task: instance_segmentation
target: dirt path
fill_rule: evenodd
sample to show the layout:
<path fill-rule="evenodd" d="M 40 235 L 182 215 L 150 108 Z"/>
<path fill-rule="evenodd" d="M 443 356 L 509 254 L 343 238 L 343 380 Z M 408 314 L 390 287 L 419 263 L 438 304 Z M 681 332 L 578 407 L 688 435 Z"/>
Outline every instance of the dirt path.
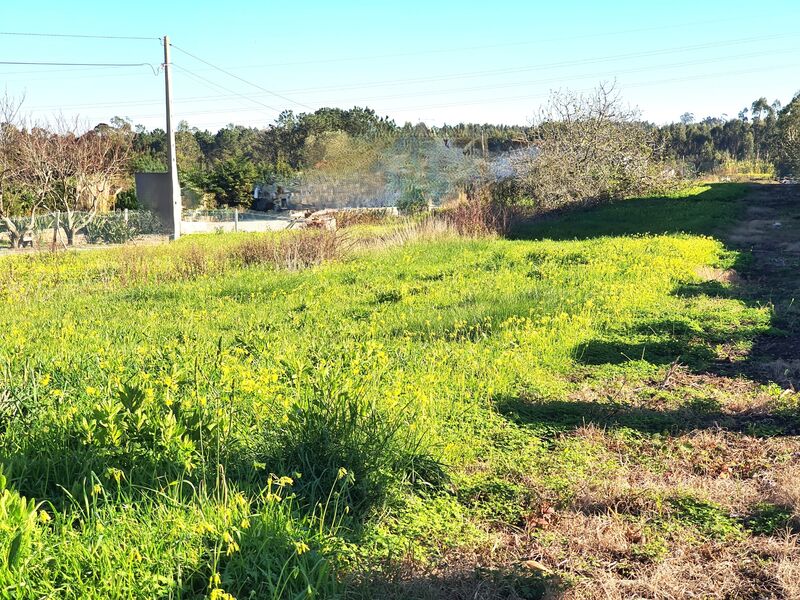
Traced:
<path fill-rule="evenodd" d="M 742 280 L 739 292 L 745 300 L 756 303 L 773 305 L 774 314 L 772 325 L 780 331 L 781 335 L 764 336 L 756 340 L 743 374 L 761 381 L 774 381 L 795 389 L 800 388 L 800 185 L 754 185 L 746 200 L 748 206 L 743 220 L 727 237 L 726 241 L 731 248 L 748 252 L 751 258 L 738 269 Z"/>

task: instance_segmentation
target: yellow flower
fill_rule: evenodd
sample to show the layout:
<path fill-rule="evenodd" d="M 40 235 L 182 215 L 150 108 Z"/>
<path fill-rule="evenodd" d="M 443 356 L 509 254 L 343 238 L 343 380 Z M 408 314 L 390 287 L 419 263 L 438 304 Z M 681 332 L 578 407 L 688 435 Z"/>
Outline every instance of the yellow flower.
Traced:
<path fill-rule="evenodd" d="M 203 521 L 196 526 L 195 529 L 198 533 L 203 534 L 207 534 L 205 533 L 211 534 L 215 533 L 215 529 L 213 525 L 207 522 Z"/>
<path fill-rule="evenodd" d="M 51 517 L 50 516 L 46 511 L 42 510 L 40 511 L 39 512 L 38 519 L 40 523 L 45 524 L 51 521 Z"/>
<path fill-rule="evenodd" d="M 294 546 L 296 551 L 298 555 L 301 555 L 310 550 L 309 546 L 300 540 L 299 542 L 294 542 Z"/>
<path fill-rule="evenodd" d="M 235 541 L 231 541 L 233 542 L 229 543 L 226 549 L 226 555 L 230 556 L 236 552 L 240 549 L 239 545 Z"/>
<path fill-rule="evenodd" d="M 232 594 L 226 592 L 220 588 L 214 588 L 211 592 L 210 596 L 210 600 L 237 600 Z"/>
<path fill-rule="evenodd" d="M 106 476 L 115 480 L 118 485 L 124 477 L 124 472 L 118 468 L 110 467 L 106 469 Z"/>
<path fill-rule="evenodd" d="M 40 385 L 44 387 L 48 386 L 51 380 L 51 376 L 48 374 L 46 374 L 42 376 L 40 381 Z"/>

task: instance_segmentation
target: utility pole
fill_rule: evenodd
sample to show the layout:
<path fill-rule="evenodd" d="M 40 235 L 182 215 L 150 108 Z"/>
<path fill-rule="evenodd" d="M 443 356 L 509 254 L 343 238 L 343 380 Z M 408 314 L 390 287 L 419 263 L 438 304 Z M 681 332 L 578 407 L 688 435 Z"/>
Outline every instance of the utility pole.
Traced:
<path fill-rule="evenodd" d="M 174 228 L 173 239 L 177 240 L 180 236 L 182 209 L 180 187 L 178 178 L 176 156 L 175 135 L 172 123 L 171 81 L 170 45 L 168 35 L 163 37 L 164 53 L 165 94 L 166 102 L 166 120 L 168 171 L 170 178 L 170 186 L 172 201 L 173 218 Z"/>

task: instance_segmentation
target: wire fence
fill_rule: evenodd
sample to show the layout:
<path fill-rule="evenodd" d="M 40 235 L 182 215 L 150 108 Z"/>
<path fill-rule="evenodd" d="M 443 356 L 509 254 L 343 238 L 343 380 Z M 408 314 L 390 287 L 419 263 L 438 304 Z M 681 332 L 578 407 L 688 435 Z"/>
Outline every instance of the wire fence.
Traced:
<path fill-rule="evenodd" d="M 273 219 L 280 213 L 249 210 L 241 210 L 233 208 L 207 209 L 184 209 L 182 212 L 182 222 L 222 222 L 245 221 L 257 221 Z"/>
<path fill-rule="evenodd" d="M 166 233 L 164 226 L 156 214 L 148 210 L 135 210 L 123 209 L 111 212 L 93 214 L 85 211 L 76 211 L 69 214 L 59 211 L 39 213 L 34 216 L 18 216 L 9 218 L 16 232 L 23 235 L 20 241 L 21 245 L 32 245 L 49 236 L 49 232 L 53 231 L 53 240 L 62 240 L 73 241 L 75 235 L 82 235 L 86 243 L 126 243 L 138 237 L 149 235 L 162 235 Z M 0 222 L 0 234 L 11 239 L 11 230 L 6 222 Z"/>

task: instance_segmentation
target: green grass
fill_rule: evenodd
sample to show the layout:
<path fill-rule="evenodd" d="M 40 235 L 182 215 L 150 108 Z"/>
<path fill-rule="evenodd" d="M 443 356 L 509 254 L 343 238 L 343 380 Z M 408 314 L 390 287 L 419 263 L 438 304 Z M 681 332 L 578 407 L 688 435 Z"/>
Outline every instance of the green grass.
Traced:
<path fill-rule="evenodd" d="M 719 346 L 734 336 L 744 349 L 769 326 L 767 310 L 701 287 L 700 266 L 729 264 L 734 257 L 710 234 L 736 217 L 744 189 L 738 186 L 702 186 L 672 197 L 626 201 L 530 226 L 519 239 L 445 239 L 361 252 L 345 260 L 294 272 L 226 262 L 246 235 L 194 237 L 162 247 L 0 258 L 0 400 L 0 458 L 8 472 L 8 503 L 36 498 L 27 515 L 0 511 L 0 583 L 7 597 L 129 598 L 262 597 L 312 598 L 375 592 L 365 573 L 389 572 L 403 562 L 434 563 L 453 548 L 479 547 L 496 527 L 520 527 L 543 499 L 559 508 L 568 506 L 586 485 L 598 484 L 627 468 L 618 455 L 591 439 L 562 435 L 589 418 L 609 427 L 648 435 L 684 429 L 688 400 L 666 398 L 666 410 L 617 410 L 614 399 L 584 405 L 571 398 L 580 381 L 646 380 L 677 359 L 698 369 L 714 360 Z M 676 519 L 716 535 L 726 533 L 727 522 L 705 506 L 681 501 Z M 704 404 L 701 412 L 715 415 L 714 405 Z"/>
<path fill-rule="evenodd" d="M 655 234 L 679 234 L 712 235 L 724 230 L 740 217 L 745 205 L 743 199 L 748 188 L 747 184 L 736 183 L 724 184 L 709 183 L 683 188 L 661 197 L 629 199 L 599 206 L 588 211 L 573 211 L 554 219 L 542 221 L 522 229 L 521 235 L 557 239 L 585 239 L 604 236 Z"/>

